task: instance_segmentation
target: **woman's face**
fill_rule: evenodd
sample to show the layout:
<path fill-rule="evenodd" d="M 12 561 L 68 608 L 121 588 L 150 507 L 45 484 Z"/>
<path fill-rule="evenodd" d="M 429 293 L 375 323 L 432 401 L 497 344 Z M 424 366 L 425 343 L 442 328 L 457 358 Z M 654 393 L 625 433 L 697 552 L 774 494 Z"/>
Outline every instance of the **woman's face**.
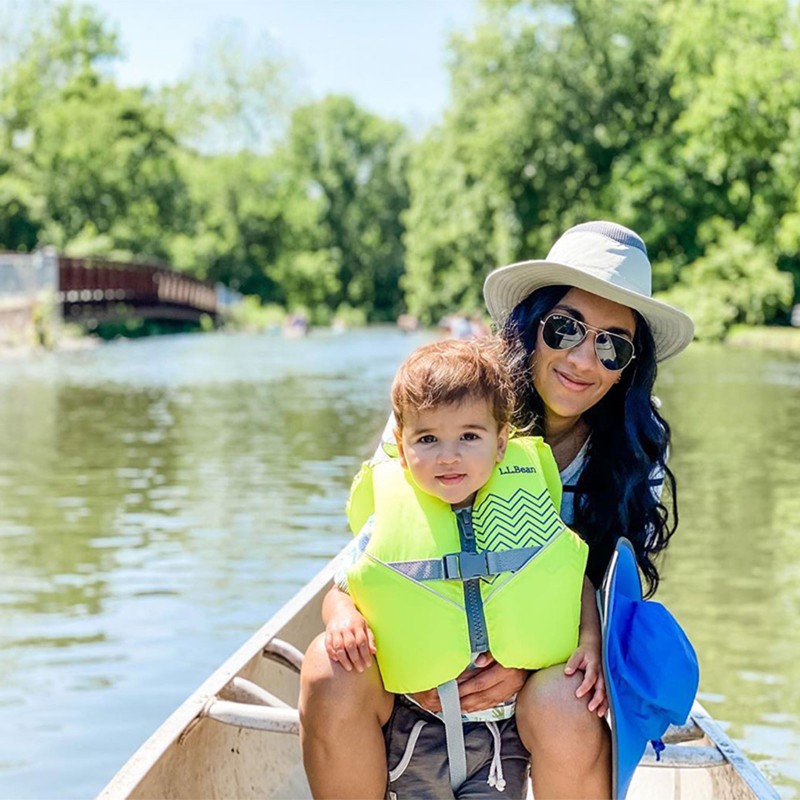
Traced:
<path fill-rule="evenodd" d="M 551 430 L 554 423 L 575 421 L 586 411 L 598 403 L 622 376 L 622 371 L 613 372 L 602 366 L 595 353 L 594 344 L 595 334 L 591 330 L 580 344 L 568 350 L 551 349 L 542 340 L 542 326 L 539 326 L 535 351 L 532 358 L 532 376 L 535 388 L 544 403 L 546 427 Z M 573 287 L 548 313 L 560 312 L 597 328 L 620 334 L 633 340 L 636 324 L 635 314 L 630 308 Z"/>

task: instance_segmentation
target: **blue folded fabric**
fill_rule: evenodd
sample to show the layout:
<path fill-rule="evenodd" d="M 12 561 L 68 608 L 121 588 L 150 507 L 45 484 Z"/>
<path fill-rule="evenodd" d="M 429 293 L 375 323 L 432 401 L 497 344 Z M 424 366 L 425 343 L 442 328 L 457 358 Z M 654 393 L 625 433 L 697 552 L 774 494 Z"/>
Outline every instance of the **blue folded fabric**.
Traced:
<path fill-rule="evenodd" d="M 627 539 L 620 537 L 598 594 L 603 637 L 603 667 L 609 702 L 609 718 L 612 736 L 612 797 L 624 800 L 635 770 L 650 740 L 657 746 L 670 724 L 684 724 L 689 714 L 699 685 L 699 669 L 696 654 L 684 631 L 666 608 L 658 602 L 643 600 L 642 586 L 633 547 Z"/>

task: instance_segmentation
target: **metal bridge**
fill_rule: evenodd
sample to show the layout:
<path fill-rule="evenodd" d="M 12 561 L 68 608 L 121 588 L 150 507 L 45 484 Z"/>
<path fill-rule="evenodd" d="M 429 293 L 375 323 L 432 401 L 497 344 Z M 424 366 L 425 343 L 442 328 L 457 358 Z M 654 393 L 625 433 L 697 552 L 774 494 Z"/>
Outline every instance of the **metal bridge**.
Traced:
<path fill-rule="evenodd" d="M 117 318 L 126 314 L 151 319 L 199 322 L 203 314 L 216 318 L 218 311 L 217 293 L 214 284 L 196 279 L 163 266 L 72 258 L 58 256 L 57 300 L 61 307 L 64 320 L 68 322 L 80 322 L 89 319 L 100 321 Z"/>

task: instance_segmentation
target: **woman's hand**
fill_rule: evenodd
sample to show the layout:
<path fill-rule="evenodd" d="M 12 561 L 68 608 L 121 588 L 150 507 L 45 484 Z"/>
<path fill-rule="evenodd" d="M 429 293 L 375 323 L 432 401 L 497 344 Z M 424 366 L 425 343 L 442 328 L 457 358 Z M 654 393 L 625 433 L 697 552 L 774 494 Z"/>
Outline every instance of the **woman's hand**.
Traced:
<path fill-rule="evenodd" d="M 457 679 L 462 711 L 471 712 L 491 708 L 504 702 L 520 691 L 530 673 L 526 670 L 506 668 L 494 661 L 490 654 L 482 654 L 476 658 L 476 668 L 467 668 Z M 433 689 L 418 693 L 411 696 L 423 707 L 434 712 L 441 712 L 441 707 L 437 690 Z"/>

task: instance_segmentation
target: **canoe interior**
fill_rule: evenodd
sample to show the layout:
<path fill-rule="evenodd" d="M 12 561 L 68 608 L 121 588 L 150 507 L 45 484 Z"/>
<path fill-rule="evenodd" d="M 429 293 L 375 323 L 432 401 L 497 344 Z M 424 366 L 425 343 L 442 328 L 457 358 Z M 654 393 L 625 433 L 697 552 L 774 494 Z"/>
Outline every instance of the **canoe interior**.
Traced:
<path fill-rule="evenodd" d="M 322 597 L 330 584 L 331 569 L 330 564 L 199 688 L 149 739 L 112 780 L 99 796 L 99 800 L 130 798 L 305 798 L 310 795 L 302 768 L 298 737 L 291 735 L 244 729 L 199 716 L 207 702 L 215 697 L 233 677 L 240 676 L 254 682 L 296 707 L 299 688 L 298 676 L 294 671 L 263 656 L 263 648 L 273 638 L 284 639 L 303 651 L 321 629 L 320 614 Z M 753 792 L 730 765 L 710 769 L 638 768 L 627 797 L 651 800 L 723 800 L 764 796 Z M 691 744 L 713 744 L 707 737 Z"/>
<path fill-rule="evenodd" d="M 238 676 L 251 680 L 296 707 L 299 690 L 299 677 L 294 671 L 262 656 L 264 646 L 274 637 L 289 641 L 303 651 L 321 628 L 321 601 L 330 584 L 330 564 L 283 608 L 193 694 L 145 743 L 99 795 L 98 800 L 113 798 L 301 798 L 310 796 L 301 763 L 299 741 L 296 736 L 237 728 L 198 716 L 207 702 L 217 696 L 233 677 Z"/>

